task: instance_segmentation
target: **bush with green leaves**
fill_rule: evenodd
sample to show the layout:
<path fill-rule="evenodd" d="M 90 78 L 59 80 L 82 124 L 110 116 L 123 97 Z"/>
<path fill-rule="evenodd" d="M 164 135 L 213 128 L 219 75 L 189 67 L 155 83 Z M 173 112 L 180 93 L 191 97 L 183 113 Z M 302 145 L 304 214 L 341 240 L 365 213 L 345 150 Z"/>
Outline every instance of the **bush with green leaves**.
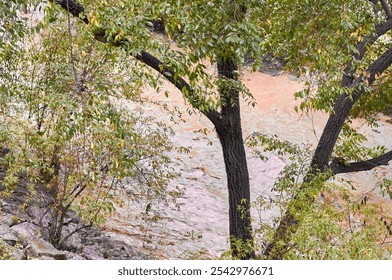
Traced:
<path fill-rule="evenodd" d="M 142 106 L 137 110 L 130 111 L 125 105 L 137 100 L 144 81 L 140 69 L 133 63 L 126 60 L 119 62 L 125 55 L 119 51 L 115 54 L 72 25 L 71 19 L 67 24 L 51 24 L 49 28 L 44 21 L 38 34 L 33 32 L 25 38 L 22 45 L 1 58 L 1 63 L 9 65 L 6 76 L 1 77 L 0 102 L 3 105 L 0 112 L 0 146 L 9 148 L 10 152 L 0 162 L 7 169 L 3 184 L 6 188 L 0 195 L 11 195 L 21 180 L 27 180 L 31 198 L 25 204 L 39 200 L 37 189 L 43 189 L 53 197 L 53 201 L 49 201 L 44 216 L 40 218 L 44 236 L 57 247 L 61 247 L 70 235 L 63 235 L 63 228 L 67 211 L 74 210 L 88 226 L 102 223 L 115 209 L 116 205 L 127 199 L 137 199 L 150 202 L 152 206 L 156 203 L 170 203 L 179 193 L 167 188 L 167 181 L 175 175 L 168 166 L 170 159 L 166 154 L 173 148 L 169 138 L 172 131 L 152 118 L 143 115 Z M 123 75 L 135 68 L 138 75 Z"/>
<path fill-rule="evenodd" d="M 263 161 L 267 158 L 264 155 L 266 151 L 273 151 L 285 158 L 287 164 L 281 172 L 272 190 L 275 195 L 270 197 L 261 196 L 256 199 L 253 205 L 259 213 L 274 208 L 279 213 L 272 222 L 264 222 L 259 224 L 255 232 L 256 239 L 259 246 L 258 251 L 263 252 L 265 248 L 276 236 L 276 231 L 281 219 L 288 210 L 294 215 L 299 226 L 288 242 L 289 245 L 282 259 L 388 259 L 392 255 L 390 221 L 391 206 L 385 201 L 381 207 L 382 198 L 378 197 L 369 198 L 371 194 L 358 195 L 352 185 L 347 180 L 334 178 L 331 174 L 320 174 L 309 182 L 312 186 L 303 190 L 303 181 L 308 172 L 309 162 L 311 158 L 309 147 L 295 145 L 289 142 L 280 140 L 276 136 L 256 134 L 248 138 L 248 143 L 260 157 Z M 311 196 L 314 203 L 308 203 Z M 295 200 L 295 204 L 291 203 Z"/>

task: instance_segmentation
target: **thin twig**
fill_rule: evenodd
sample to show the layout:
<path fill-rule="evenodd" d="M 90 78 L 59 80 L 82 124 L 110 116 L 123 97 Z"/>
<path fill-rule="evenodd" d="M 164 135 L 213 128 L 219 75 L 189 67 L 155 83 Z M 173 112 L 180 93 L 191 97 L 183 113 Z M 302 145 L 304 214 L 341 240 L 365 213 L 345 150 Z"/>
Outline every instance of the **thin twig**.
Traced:
<path fill-rule="evenodd" d="M 318 143 L 319 141 L 319 139 L 317 135 L 314 123 L 314 113 L 312 109 L 311 116 L 312 130 L 315 137 L 317 141 Z"/>

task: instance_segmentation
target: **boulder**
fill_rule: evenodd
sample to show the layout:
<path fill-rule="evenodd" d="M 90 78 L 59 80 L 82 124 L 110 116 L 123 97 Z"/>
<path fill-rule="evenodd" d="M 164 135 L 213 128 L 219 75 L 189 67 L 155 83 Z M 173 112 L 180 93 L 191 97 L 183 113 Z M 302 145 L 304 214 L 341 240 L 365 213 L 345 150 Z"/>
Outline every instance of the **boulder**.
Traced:
<path fill-rule="evenodd" d="M 21 240 L 24 244 L 25 242 L 25 240 L 32 239 L 36 237 L 40 234 L 40 228 L 37 226 L 31 223 L 27 222 L 23 222 L 12 226 L 12 228 L 18 235 L 22 240 Z"/>
<path fill-rule="evenodd" d="M 19 239 L 16 232 L 13 229 L 6 225 L 2 224 L 0 224 L 0 239 L 1 239 L 6 243 L 11 246 L 14 246 L 19 240 Z"/>
<path fill-rule="evenodd" d="M 28 246 L 25 248 L 24 253 L 24 259 L 46 259 L 65 260 L 67 259 L 66 254 L 66 253 L 57 249 L 51 244 L 47 242 L 42 239 L 36 238 L 35 238 L 28 241 Z"/>
<path fill-rule="evenodd" d="M 0 225 L 5 225 L 9 227 L 11 227 L 15 222 L 15 216 L 11 214 L 3 212 L 0 212 Z M 0 205 L 3 205 L 2 201 L 0 201 Z"/>

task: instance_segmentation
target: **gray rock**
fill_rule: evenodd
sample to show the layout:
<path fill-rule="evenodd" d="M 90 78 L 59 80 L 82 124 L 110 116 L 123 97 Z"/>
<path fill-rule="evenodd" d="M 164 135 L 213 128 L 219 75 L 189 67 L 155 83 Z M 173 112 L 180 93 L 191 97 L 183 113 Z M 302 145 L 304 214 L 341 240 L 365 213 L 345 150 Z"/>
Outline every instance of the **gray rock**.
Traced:
<path fill-rule="evenodd" d="M 10 227 L 11 226 L 15 223 L 15 221 L 13 217 L 15 216 L 13 215 L 8 213 L 0 212 L 0 225 L 5 225 Z M 0 203 L 1 204 L 2 204 L 1 200 Z"/>
<path fill-rule="evenodd" d="M 266 55 L 263 59 L 263 62 L 259 69 L 260 72 L 273 76 L 278 76 L 282 74 L 283 72 L 284 66 L 286 62 L 284 59 L 280 58 L 276 58 L 270 55 Z"/>
<path fill-rule="evenodd" d="M 13 247 L 11 247 L 11 255 L 12 259 L 19 260 L 21 260 L 23 257 L 23 251 L 24 250 Z"/>
<path fill-rule="evenodd" d="M 0 233 L 0 249 L 1 247 L 7 251 L 5 252 L 9 252 L 10 254 L 11 259 L 17 259 L 15 260 L 21 259 L 22 255 L 22 249 L 20 244 L 18 241 L 16 236 L 14 232 L 12 232 L 12 229 L 8 230 L 7 230 L 4 235 L 4 227 L 2 230 L 1 227 L 0 225 L 0 231 L 3 231 L 3 234 Z"/>
<path fill-rule="evenodd" d="M 47 259 L 66 260 L 67 258 L 66 253 L 57 249 L 51 244 L 41 239 L 37 238 L 29 240 L 29 244 L 25 249 L 24 254 L 24 258 L 29 259 L 36 259 L 34 258 L 43 259 Z"/>
<path fill-rule="evenodd" d="M 146 255 L 136 252 L 133 247 L 126 243 L 120 240 L 117 240 L 108 235 L 104 234 L 97 230 L 92 229 L 85 232 L 85 236 L 83 236 L 81 242 L 83 246 L 78 253 L 83 257 L 87 259 L 97 260 L 104 259 L 118 260 L 135 259 L 149 259 Z"/>
<path fill-rule="evenodd" d="M 24 243 L 25 240 L 30 239 L 37 237 L 37 233 L 38 235 L 40 234 L 40 230 L 39 227 L 27 222 L 25 222 L 12 226 L 12 228 L 18 235 L 22 242 L 23 241 Z"/>
<path fill-rule="evenodd" d="M 72 252 L 66 251 L 64 251 L 66 255 L 66 259 L 69 260 L 86 260 L 86 258 L 84 258 L 78 254 Z"/>
<path fill-rule="evenodd" d="M 19 239 L 16 232 L 13 229 L 6 225 L 2 224 L 0 224 L 0 238 L 5 241 L 8 245 L 14 246 L 19 240 Z"/>

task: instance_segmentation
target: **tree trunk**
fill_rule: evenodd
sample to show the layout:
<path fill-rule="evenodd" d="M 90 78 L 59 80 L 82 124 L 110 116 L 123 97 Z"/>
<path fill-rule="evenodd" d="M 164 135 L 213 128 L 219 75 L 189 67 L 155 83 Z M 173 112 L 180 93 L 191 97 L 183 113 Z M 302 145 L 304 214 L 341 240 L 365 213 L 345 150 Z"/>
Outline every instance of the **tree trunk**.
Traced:
<path fill-rule="evenodd" d="M 244 147 L 239 116 L 235 117 L 231 116 L 234 121 L 223 125 L 217 130 L 222 148 L 227 178 L 227 183 L 229 195 L 229 210 L 230 232 L 230 239 L 232 252 L 234 257 L 238 257 L 244 259 L 254 258 L 253 239 L 250 212 L 250 196 L 249 175 L 247 166 L 246 155 Z M 240 248 L 236 245 L 239 240 L 244 246 L 246 252 L 240 252 Z"/>
<path fill-rule="evenodd" d="M 352 100 L 346 95 L 341 95 L 336 102 L 333 109 L 335 113 L 331 114 L 324 129 L 319 141 L 314 155 L 311 164 L 311 172 L 314 173 L 318 171 L 325 172 L 329 166 L 329 161 L 338 138 L 340 133 L 353 105 L 354 105 L 354 100 Z"/>
<path fill-rule="evenodd" d="M 219 90 L 224 104 L 222 108 L 222 114 L 220 118 L 213 120 L 222 148 L 223 155 L 227 177 L 227 183 L 229 195 L 229 208 L 230 238 L 231 248 L 233 257 L 237 258 L 246 259 L 255 258 L 250 212 L 250 190 L 249 177 L 246 156 L 242 134 L 240 111 L 239 96 L 238 90 L 229 87 L 222 86 Z M 237 68 L 235 64 L 232 60 L 226 60 L 218 63 L 218 73 L 222 79 L 236 80 L 235 72 Z"/>

